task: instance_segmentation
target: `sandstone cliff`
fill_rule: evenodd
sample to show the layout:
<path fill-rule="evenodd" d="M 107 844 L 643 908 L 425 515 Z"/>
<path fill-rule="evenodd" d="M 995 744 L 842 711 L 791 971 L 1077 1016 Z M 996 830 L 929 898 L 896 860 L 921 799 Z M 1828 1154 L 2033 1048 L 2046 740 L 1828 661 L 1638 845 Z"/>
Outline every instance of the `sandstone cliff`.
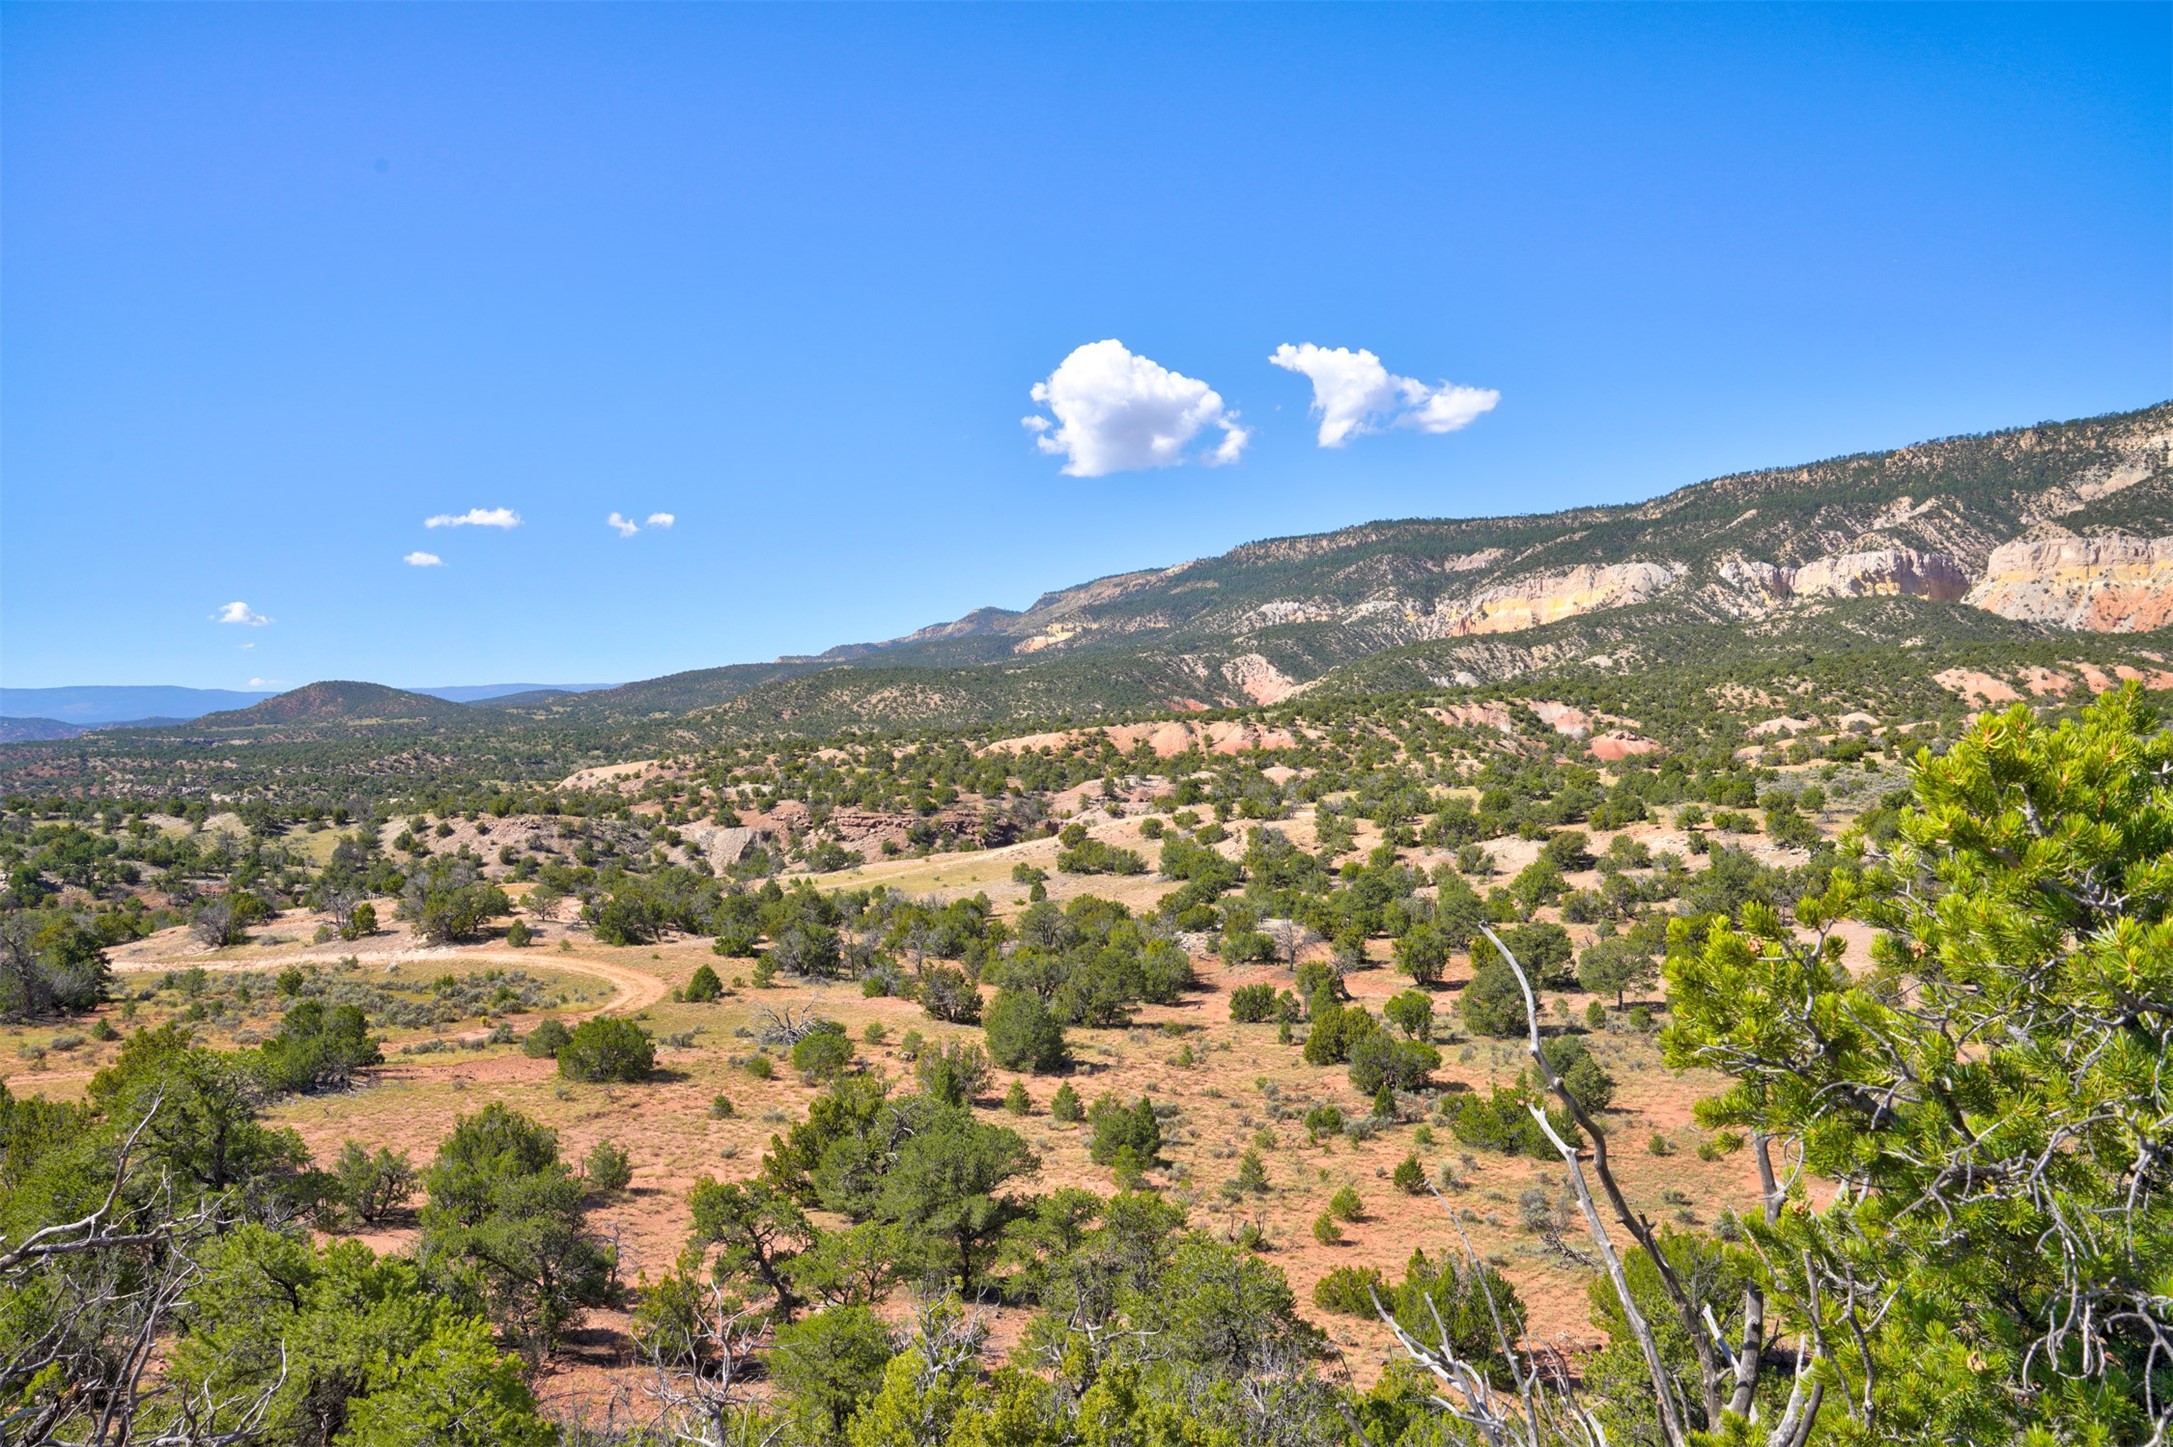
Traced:
<path fill-rule="evenodd" d="M 1647 602 L 1664 591 L 1679 577 L 1678 569 L 1663 563 L 1635 562 L 1618 564 L 1586 565 L 1482 590 L 1441 617 L 1437 631 L 1440 636 L 1511 632 L 1535 627 L 1580 614 Z"/>
<path fill-rule="evenodd" d="M 2173 623 L 2173 537 L 2146 538 L 2112 532 L 2093 536 L 2067 535 L 2015 540 L 1992 551 L 1983 577 L 1967 592 L 1966 602 L 2004 617 L 2066 629 L 2102 632 L 2145 632 Z"/>

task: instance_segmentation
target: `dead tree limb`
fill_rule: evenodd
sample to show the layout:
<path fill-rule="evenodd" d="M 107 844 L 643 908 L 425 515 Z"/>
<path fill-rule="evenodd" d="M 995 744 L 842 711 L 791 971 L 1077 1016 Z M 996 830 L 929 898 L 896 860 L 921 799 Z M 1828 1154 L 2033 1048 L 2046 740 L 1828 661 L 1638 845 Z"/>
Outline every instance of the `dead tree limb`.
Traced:
<path fill-rule="evenodd" d="M 1698 1317 L 1648 1229 L 1629 1208 L 1607 1167 L 1605 1138 L 1543 1054 L 1537 1002 L 1529 980 L 1515 956 L 1490 927 L 1480 927 L 1510 967 L 1522 992 L 1528 1025 L 1529 1051 L 1541 1079 L 1562 1103 L 1579 1129 L 1592 1141 L 1595 1171 L 1624 1225 L 1652 1259 L 1686 1321 L 1693 1342 L 1701 1345 L 1701 1364 L 1710 1354 Z M 1631 1292 L 1620 1257 L 1608 1235 L 1586 1182 L 1578 1151 L 1556 1132 L 1544 1109 L 1535 1103 L 1528 1109 L 1564 1161 L 1588 1228 L 1631 1330 L 1638 1342 L 1652 1380 L 1663 1431 L 1671 1447 L 1686 1447 L 1687 1435 L 1676 1387 L 1661 1358 L 1656 1340 Z M 1717 1365 L 1706 1374 L 1713 1406 L 1709 1422 L 1718 1425 Z"/>

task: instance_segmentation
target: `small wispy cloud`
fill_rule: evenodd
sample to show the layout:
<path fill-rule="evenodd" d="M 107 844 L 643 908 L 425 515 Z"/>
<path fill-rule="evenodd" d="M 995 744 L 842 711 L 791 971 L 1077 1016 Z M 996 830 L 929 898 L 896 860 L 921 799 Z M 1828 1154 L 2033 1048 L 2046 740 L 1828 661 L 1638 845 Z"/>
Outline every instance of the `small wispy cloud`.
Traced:
<path fill-rule="evenodd" d="M 288 682 L 257 677 L 253 677 L 248 680 L 247 687 L 253 689 L 284 690 L 292 686 Z"/>
<path fill-rule="evenodd" d="M 211 617 L 217 622 L 224 624 L 258 627 L 269 625 L 272 619 L 251 609 L 245 602 L 237 600 L 224 605 Z"/>
<path fill-rule="evenodd" d="M 1206 382 L 1182 375 L 1128 349 L 1119 340 L 1109 339 L 1079 346 L 1048 377 L 1031 388 L 1031 400 L 1047 408 L 1055 420 L 1037 414 L 1021 419 L 1042 453 L 1067 458 L 1062 473 L 1078 477 L 1098 477 L 1115 472 L 1180 465 L 1194 460 L 1213 467 L 1237 461 L 1251 434 Z"/>
<path fill-rule="evenodd" d="M 607 517 L 606 524 L 623 538 L 635 535 L 640 529 L 640 525 L 613 510 Z"/>
<path fill-rule="evenodd" d="M 236 645 L 237 649 L 241 651 L 248 651 L 252 650 L 257 646 L 253 640 Z"/>
<path fill-rule="evenodd" d="M 425 551 L 411 551 L 403 556 L 403 562 L 410 566 L 423 568 L 444 566 L 443 559 L 438 555 Z"/>
<path fill-rule="evenodd" d="M 1322 448 L 1341 448 L 1350 438 L 1401 426 L 1436 435 L 1459 430 L 1495 407 L 1501 396 L 1496 390 L 1441 383 L 1431 387 L 1413 378 L 1391 374 L 1372 351 L 1284 343 L 1268 359 L 1273 365 L 1306 376 L 1313 386 L 1312 414 L 1320 419 L 1317 440 Z"/>
<path fill-rule="evenodd" d="M 490 509 L 473 508 L 462 514 L 439 514 L 426 519 L 424 525 L 430 529 L 469 526 L 494 528 L 510 530 L 521 525 L 521 517 L 511 509 L 503 507 Z"/>
<path fill-rule="evenodd" d="M 675 514 L 668 512 L 654 512 L 647 516 L 646 523 L 651 528 L 671 529 L 675 524 L 676 518 Z"/>

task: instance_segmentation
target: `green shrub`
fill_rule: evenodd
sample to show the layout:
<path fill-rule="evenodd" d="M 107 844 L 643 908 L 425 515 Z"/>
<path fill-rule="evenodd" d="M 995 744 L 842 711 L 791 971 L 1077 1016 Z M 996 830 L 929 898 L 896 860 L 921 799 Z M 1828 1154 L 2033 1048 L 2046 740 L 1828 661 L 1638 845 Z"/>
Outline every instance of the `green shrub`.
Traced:
<path fill-rule="evenodd" d="M 1328 1210 L 1335 1218 L 1348 1222 L 1355 1222 L 1363 1219 L 1364 1211 L 1362 1202 L 1354 1188 L 1346 1183 L 1332 1196 Z"/>
<path fill-rule="evenodd" d="M 1432 999 L 1422 991 L 1406 990 L 1390 998 L 1383 1006 L 1384 1017 L 1410 1040 L 1423 1042 L 1430 1041 L 1434 1011 Z"/>
<path fill-rule="evenodd" d="M 413 1194 L 418 1178 L 407 1157 L 380 1146 L 374 1155 L 356 1141 L 346 1141 L 334 1165 L 331 1198 L 350 1219 L 366 1224 L 380 1223 L 402 1207 Z"/>
<path fill-rule="evenodd" d="M 1347 1062 L 1352 1058 L 1352 1051 L 1358 1042 L 1381 1031 L 1378 1021 L 1361 1007 L 1316 1002 L 1312 1024 L 1304 1050 L 1304 1058 L 1308 1064 L 1323 1065 Z"/>
<path fill-rule="evenodd" d="M 744 1063 L 744 1068 L 749 1075 L 757 1079 L 768 1080 L 774 1076 L 774 1062 L 766 1055 L 758 1053 L 748 1058 Z"/>
<path fill-rule="evenodd" d="M 1525 1308 L 1511 1284 L 1492 1268 L 1436 1264 L 1418 1250 L 1407 1263 L 1404 1281 L 1382 1299 L 1400 1326 L 1422 1340 L 1433 1340 L 1445 1329 L 1456 1355 L 1485 1369 L 1499 1384 L 1509 1380 L 1499 1341 L 1505 1333 L 1512 1342 L 1524 1334 Z"/>
<path fill-rule="evenodd" d="M 1391 1179 L 1393 1187 L 1405 1193 L 1415 1195 L 1424 1193 L 1426 1185 L 1426 1173 L 1415 1152 L 1406 1156 L 1394 1169 Z"/>
<path fill-rule="evenodd" d="M 723 996 L 723 984 L 716 972 L 708 963 L 701 963 L 694 971 L 684 989 L 683 998 L 686 1002 L 701 1003 L 714 1002 Z"/>
<path fill-rule="evenodd" d="M 950 1023 L 979 1024 L 984 1016 L 980 991 L 961 969 L 946 964 L 927 967 L 919 979 L 917 993 L 923 1008 L 932 1018 Z"/>
<path fill-rule="evenodd" d="M 1509 927 L 1497 932 L 1535 986 L 1566 988 L 1576 982 L 1572 965 L 1575 955 L 1574 942 L 1562 925 L 1549 922 L 1538 922 Z M 1471 954 L 1475 969 L 1498 963 L 1500 956 L 1489 939 L 1482 935 L 1472 942 Z"/>
<path fill-rule="evenodd" d="M 1031 1101 L 1028 1093 L 1022 1082 L 1014 1080 L 1009 1087 L 1003 1101 L 1003 1108 L 1009 1114 L 1022 1117 L 1028 1115 L 1031 1109 Z"/>
<path fill-rule="evenodd" d="M 1395 943 L 1394 954 L 1398 967 L 1421 984 L 1436 984 L 1442 979 L 1451 950 L 1449 938 L 1431 925 L 1421 924 L 1410 929 Z"/>
<path fill-rule="evenodd" d="M 1055 862 L 1060 872 L 1078 874 L 1140 875 L 1146 872 L 1147 866 L 1143 857 L 1136 851 L 1106 844 L 1090 837 L 1081 837 L 1077 843 L 1060 851 Z M 1067 832 L 1080 826 L 1067 826 Z"/>
<path fill-rule="evenodd" d="M 711 951 L 720 957 L 745 958 L 754 956 L 759 946 L 761 937 L 759 929 L 752 922 L 734 922 L 720 925 L 717 930 Z"/>
<path fill-rule="evenodd" d="M 853 1058 L 853 1049 L 842 1025 L 832 1021 L 823 1021 L 793 1044 L 791 1055 L 792 1065 L 809 1081 L 832 1081 L 850 1066 Z"/>
<path fill-rule="evenodd" d="M 1297 996 L 1307 1003 L 1309 1009 L 1317 1011 L 1323 994 L 1331 1002 L 1348 998 L 1341 975 L 1334 965 L 1318 961 L 1301 964 L 1296 968 L 1295 985 Z"/>
<path fill-rule="evenodd" d="M 947 1104 L 964 1107 L 988 1088 L 991 1074 L 989 1055 L 978 1045 L 970 1042 L 955 1042 L 938 1049 L 923 1050 L 916 1064 L 916 1076 L 924 1093 Z"/>
<path fill-rule="evenodd" d="M 1521 1085 L 1514 1087 L 1495 1086 L 1490 1096 L 1468 1095 L 1459 1102 L 1450 1118 L 1451 1131 L 1461 1143 L 1477 1148 L 1526 1155 L 1539 1159 L 1557 1159 L 1557 1153 L 1527 1108 L 1532 1098 Z M 1582 1139 L 1571 1120 L 1558 1106 L 1546 1110 L 1548 1122 L 1565 1141 L 1575 1146 Z"/>
<path fill-rule="evenodd" d="M 648 1032 L 629 1018 L 599 1015 L 583 1022 L 572 1031 L 557 1053 L 559 1073 L 567 1079 L 591 1083 L 615 1082 L 630 1083 L 647 1079 L 654 1069 L 654 1042 Z"/>
<path fill-rule="evenodd" d="M 1050 1108 L 1051 1118 L 1060 1123 L 1075 1123 L 1084 1117 L 1078 1094 L 1068 1081 L 1060 1085 L 1051 1099 Z"/>
<path fill-rule="evenodd" d="M 615 1194 L 626 1189 L 631 1182 L 632 1170 L 630 1159 L 625 1151 L 614 1142 L 607 1139 L 598 1142 L 585 1159 L 584 1172 L 589 1189 L 608 1194 Z"/>
<path fill-rule="evenodd" d="M 1397 1040 L 1377 1030 L 1358 1039 L 1349 1050 L 1350 1080 L 1361 1092 L 1374 1093 L 1391 1087 L 1411 1091 L 1421 1090 L 1429 1083 L 1431 1071 L 1441 1064 L 1440 1052 L 1431 1045 L 1412 1040 Z"/>
<path fill-rule="evenodd" d="M 1109 1095 L 1097 1100 L 1087 1117 L 1093 1129 L 1089 1157 L 1097 1164 L 1113 1164 L 1122 1150 L 1129 1149 L 1143 1168 L 1159 1163 L 1162 1141 L 1158 1118 L 1150 1100 L 1143 1095 L 1133 1107 L 1125 1107 Z"/>
<path fill-rule="evenodd" d="M 340 939 L 350 941 L 364 939 L 374 934 L 378 926 L 376 909 L 372 903 L 364 901 L 355 905 L 346 925 L 339 930 Z"/>
<path fill-rule="evenodd" d="M 1234 1021 L 1244 1023 L 1264 1022 L 1274 1017 L 1276 1012 L 1276 988 L 1269 984 L 1261 983 L 1242 986 L 1232 991 L 1230 998 L 1230 1018 Z"/>
<path fill-rule="evenodd" d="M 1317 1281 L 1313 1294 L 1313 1302 L 1317 1308 L 1331 1313 L 1369 1318 L 1377 1317 L 1374 1299 L 1376 1294 L 1384 1305 L 1392 1299 L 1392 1293 L 1378 1269 L 1370 1267 L 1338 1266 Z M 1324 1217 L 1332 1232 L 1334 1228 L 1333 1220 Z"/>
<path fill-rule="evenodd" d="M 256 1074 L 266 1090 L 274 1094 L 305 1093 L 347 1087 L 357 1069 L 382 1061 L 380 1042 L 367 1034 L 367 1018 L 360 1007 L 350 1004 L 328 1006 L 317 1000 L 304 1000 L 285 1013 L 277 1033 L 257 1049 L 255 1061 Z"/>
<path fill-rule="evenodd" d="M 1580 1036 L 1565 1035 L 1551 1037 L 1544 1041 L 1542 1049 L 1546 1059 L 1578 1102 L 1588 1111 L 1602 1111 L 1611 1103 L 1617 1083 L 1591 1054 Z M 1533 1087 L 1535 1096 L 1541 1083 L 1534 1078 Z"/>
<path fill-rule="evenodd" d="M 1030 990 L 1008 988 L 999 992 L 987 1013 L 985 1029 L 990 1055 L 1006 1068 L 1046 1073 L 1061 1069 L 1070 1058 L 1062 1026 L 1039 995 Z"/>
<path fill-rule="evenodd" d="M 1499 1038 L 1511 1038 L 1525 1034 L 1528 1029 L 1524 998 L 1514 974 L 1505 962 L 1496 957 L 1478 967 L 1459 998 L 1458 1008 L 1467 1028 L 1476 1034 Z"/>
<path fill-rule="evenodd" d="M 555 1018 L 546 1018 L 522 1041 L 523 1054 L 531 1058 L 555 1058 L 560 1050 L 572 1037 L 564 1023 Z"/>

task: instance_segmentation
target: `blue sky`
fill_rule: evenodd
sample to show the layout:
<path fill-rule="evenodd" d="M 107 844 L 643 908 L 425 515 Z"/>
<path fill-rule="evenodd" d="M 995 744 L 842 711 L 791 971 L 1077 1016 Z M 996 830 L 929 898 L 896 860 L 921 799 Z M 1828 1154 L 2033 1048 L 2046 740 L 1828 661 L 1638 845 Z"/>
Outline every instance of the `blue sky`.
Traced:
<path fill-rule="evenodd" d="M 1379 517 L 1519 512 L 1640 497 L 1715 473 L 2164 400 L 2173 390 L 2173 7 L 1352 7 L 18 6 L 0 7 L 0 682 L 248 684 L 351 676 L 404 684 L 627 679 L 880 637 L 1094 576 Z M 1323 447 L 1310 376 L 1268 360 L 1283 345 L 1371 350 L 1312 367 L 1345 398 L 1339 447 Z M 424 526 L 427 518 L 501 509 L 519 526 Z"/>

